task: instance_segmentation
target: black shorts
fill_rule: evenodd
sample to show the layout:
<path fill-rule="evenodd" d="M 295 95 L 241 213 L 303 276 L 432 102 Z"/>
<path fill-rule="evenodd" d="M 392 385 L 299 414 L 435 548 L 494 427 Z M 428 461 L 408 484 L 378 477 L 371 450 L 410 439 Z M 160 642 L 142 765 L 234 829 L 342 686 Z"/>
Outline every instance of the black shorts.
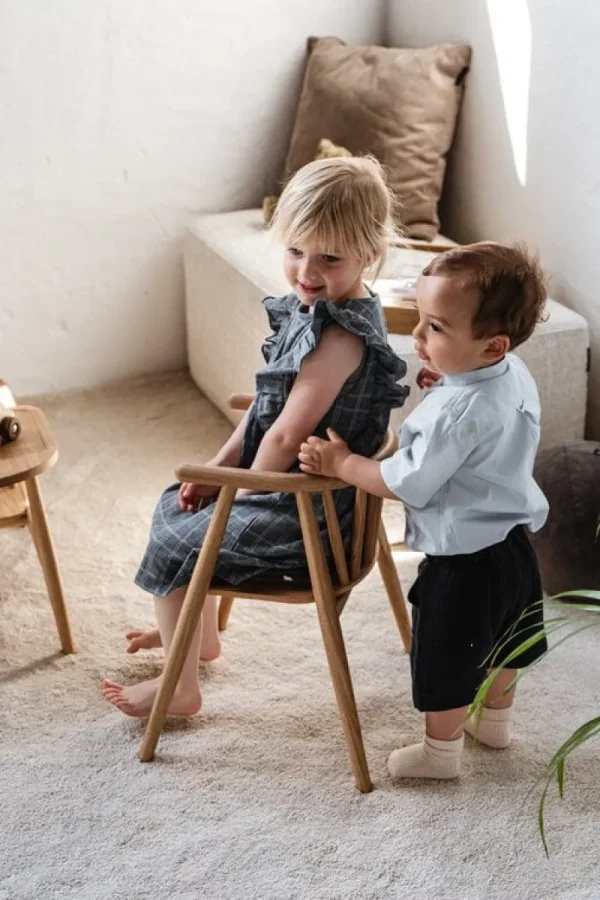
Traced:
<path fill-rule="evenodd" d="M 543 626 L 542 588 L 537 559 L 524 526 L 516 526 L 503 541 L 472 554 L 445 556 L 428 556 L 420 563 L 418 576 L 408 595 L 412 608 L 413 633 L 411 659 L 414 706 L 421 711 L 441 711 L 466 706 L 471 703 L 490 666 L 490 654 L 505 640 L 509 629 L 514 628 L 514 632 L 494 661 L 495 665 L 501 664 L 516 646 Z M 548 649 L 545 638 L 509 663 L 510 668 L 524 668 L 537 659 Z"/>

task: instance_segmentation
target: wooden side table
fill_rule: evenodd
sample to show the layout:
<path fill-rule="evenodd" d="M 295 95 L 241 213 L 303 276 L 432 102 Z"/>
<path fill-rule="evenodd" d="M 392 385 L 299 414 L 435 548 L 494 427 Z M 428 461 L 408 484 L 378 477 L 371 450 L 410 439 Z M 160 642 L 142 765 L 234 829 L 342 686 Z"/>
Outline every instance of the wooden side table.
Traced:
<path fill-rule="evenodd" d="M 415 300 L 416 282 L 423 269 L 440 253 L 450 250 L 456 245 L 450 240 L 439 235 L 435 242 L 405 240 L 390 247 L 386 264 L 387 277 L 376 280 L 372 288 L 380 295 L 389 334 L 410 335 L 418 323 L 419 318 Z"/>
<path fill-rule="evenodd" d="M 388 296 L 381 297 L 383 310 L 385 315 L 388 332 L 391 334 L 410 335 L 418 323 L 419 317 L 416 305 L 414 301 L 401 297 Z"/>
<path fill-rule="evenodd" d="M 0 529 L 14 527 L 28 527 L 41 564 L 63 652 L 69 654 L 75 651 L 62 583 L 37 476 L 52 467 L 58 458 L 58 452 L 45 416 L 40 409 L 30 406 L 16 406 L 15 411 L 23 427 L 20 437 L 13 443 L 6 444 L 0 447 Z"/>
<path fill-rule="evenodd" d="M 373 289 L 379 294 L 387 324 L 388 334 L 410 335 L 418 323 L 419 317 L 415 299 L 416 280 L 419 273 L 416 267 L 403 266 L 409 270 L 409 274 L 404 274 L 400 277 L 379 279 L 374 282 Z"/>

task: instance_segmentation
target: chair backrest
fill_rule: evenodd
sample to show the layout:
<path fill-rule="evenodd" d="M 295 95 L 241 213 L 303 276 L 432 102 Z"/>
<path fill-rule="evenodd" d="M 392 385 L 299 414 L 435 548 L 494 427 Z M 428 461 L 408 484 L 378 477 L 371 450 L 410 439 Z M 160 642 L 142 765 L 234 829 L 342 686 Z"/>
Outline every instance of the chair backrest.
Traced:
<path fill-rule="evenodd" d="M 339 582 L 344 585 L 357 580 L 360 576 L 362 571 L 370 569 L 375 561 L 383 500 L 360 489 L 356 489 L 351 543 L 350 566 L 348 570 L 339 523 L 335 508 L 332 491 L 324 491 L 322 495 L 325 509 L 328 532 Z M 398 446 L 398 436 L 389 428 L 384 441 L 373 459 L 382 460 L 393 455 Z"/>
<path fill-rule="evenodd" d="M 370 569 L 375 561 L 383 500 L 360 489 L 356 489 L 352 533 L 350 561 L 350 570 L 348 566 L 333 496 L 333 489 L 320 492 L 325 510 L 328 534 L 333 553 L 339 584 L 345 585 L 358 579 L 362 571 Z M 395 432 L 388 428 L 384 441 L 373 458 L 377 460 L 382 460 L 392 455 L 398 447 L 398 438 Z M 253 395 L 245 394 L 230 395 L 229 404 L 232 409 L 247 410 L 254 399 Z"/>

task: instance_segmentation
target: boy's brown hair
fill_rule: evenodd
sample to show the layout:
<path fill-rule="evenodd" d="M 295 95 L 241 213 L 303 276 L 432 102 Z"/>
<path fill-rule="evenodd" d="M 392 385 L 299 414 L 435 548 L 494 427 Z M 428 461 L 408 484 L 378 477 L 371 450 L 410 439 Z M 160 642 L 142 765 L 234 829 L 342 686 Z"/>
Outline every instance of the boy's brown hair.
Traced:
<path fill-rule="evenodd" d="M 543 310 L 547 295 L 546 279 L 538 259 L 521 243 L 509 246 L 491 242 L 480 242 L 451 249 L 435 257 L 423 271 L 422 275 L 435 275 L 456 278 L 465 289 L 475 289 L 479 292 L 480 303 L 472 324 L 473 336 L 477 339 L 500 334 L 509 336 L 511 349 L 521 344 L 531 336 L 537 322 L 543 320 Z"/>

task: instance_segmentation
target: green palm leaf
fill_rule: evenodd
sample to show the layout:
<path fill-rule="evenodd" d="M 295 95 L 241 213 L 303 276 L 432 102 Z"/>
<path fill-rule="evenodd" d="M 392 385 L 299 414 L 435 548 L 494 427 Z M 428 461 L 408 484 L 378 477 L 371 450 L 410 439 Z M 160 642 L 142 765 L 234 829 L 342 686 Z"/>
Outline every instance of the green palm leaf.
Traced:
<path fill-rule="evenodd" d="M 514 659 L 546 638 L 563 632 L 542 657 L 517 675 L 506 689 L 506 693 L 525 675 L 560 644 L 587 629 L 600 626 L 600 591 L 590 590 L 566 592 L 549 597 L 548 601 L 555 601 L 564 613 L 545 619 L 544 627 L 531 635 L 531 627 L 527 627 L 526 620 L 539 604 L 535 604 L 524 612 L 516 624 L 503 637 L 484 663 L 491 670 L 481 685 L 466 716 L 474 716 L 477 724 L 482 718 L 484 704 L 491 686 L 501 670 L 508 667 Z M 549 856 L 545 826 L 545 807 L 550 786 L 556 780 L 559 797 L 564 797 L 565 763 L 570 754 L 592 739 L 600 734 L 600 715 L 586 722 L 574 731 L 557 750 L 534 786 L 543 785 L 538 808 L 538 825 L 545 853 Z M 503 650 L 514 638 L 526 634 L 519 646 L 503 658 Z M 568 598 L 577 598 L 575 603 Z"/>
<path fill-rule="evenodd" d="M 548 848 L 545 833 L 544 810 L 547 794 L 552 781 L 556 778 L 559 796 L 562 800 L 564 793 L 564 785 L 565 763 L 566 759 L 572 752 L 580 747 L 589 740 L 600 734 L 600 715 L 590 720 L 577 728 L 557 750 L 539 780 L 544 784 L 538 810 L 538 823 L 546 856 L 549 856 Z"/>

